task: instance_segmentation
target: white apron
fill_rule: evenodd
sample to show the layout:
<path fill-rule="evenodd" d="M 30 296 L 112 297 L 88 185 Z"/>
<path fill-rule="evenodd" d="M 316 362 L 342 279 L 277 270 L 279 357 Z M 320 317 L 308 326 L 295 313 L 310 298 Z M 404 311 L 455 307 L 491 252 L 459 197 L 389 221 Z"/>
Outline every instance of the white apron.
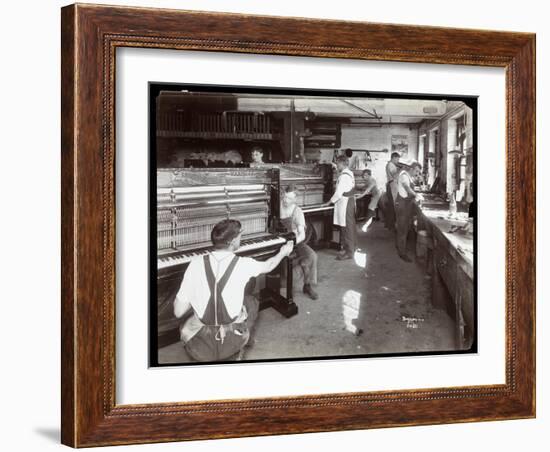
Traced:
<path fill-rule="evenodd" d="M 346 211 L 348 202 L 354 202 L 354 198 L 349 198 L 345 196 L 341 196 L 334 204 L 333 222 L 336 225 L 344 227 L 346 226 Z M 342 183 L 341 179 L 351 177 L 352 184 L 351 189 L 353 189 L 354 185 L 354 176 L 352 171 L 347 168 L 342 171 L 337 180 L 336 192 L 342 188 L 338 186 Z"/>

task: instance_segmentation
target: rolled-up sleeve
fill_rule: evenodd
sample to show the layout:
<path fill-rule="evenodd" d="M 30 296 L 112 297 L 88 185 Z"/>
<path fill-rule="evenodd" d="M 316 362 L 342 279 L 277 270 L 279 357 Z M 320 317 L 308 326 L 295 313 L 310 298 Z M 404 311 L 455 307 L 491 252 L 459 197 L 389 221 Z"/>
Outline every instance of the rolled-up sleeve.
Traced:
<path fill-rule="evenodd" d="M 408 187 L 410 190 L 410 182 L 409 177 L 405 174 L 401 174 L 399 177 L 399 183 L 403 186 L 404 190 L 408 193 L 409 192 Z"/>
<path fill-rule="evenodd" d="M 390 162 L 388 162 L 386 169 L 386 170 L 388 181 L 391 181 L 397 178 L 399 171 L 397 167 L 394 163 Z"/>
<path fill-rule="evenodd" d="M 246 271 L 248 278 L 255 277 L 259 276 L 261 274 L 266 273 L 269 269 L 268 261 L 259 261 L 255 259 L 251 258 L 244 257 L 241 258 L 243 267 Z"/>
<path fill-rule="evenodd" d="M 298 243 L 302 242 L 305 238 L 305 234 L 306 226 L 305 217 L 303 212 L 300 208 L 296 208 L 294 212 L 294 222 L 297 230 L 296 243 Z"/>
<path fill-rule="evenodd" d="M 176 318 L 180 318 L 186 312 L 191 308 L 191 300 L 193 296 L 192 290 L 196 287 L 192 282 L 196 277 L 197 266 L 195 262 L 191 262 L 186 271 L 184 275 L 183 280 L 177 293 L 174 302 L 174 314 Z"/>

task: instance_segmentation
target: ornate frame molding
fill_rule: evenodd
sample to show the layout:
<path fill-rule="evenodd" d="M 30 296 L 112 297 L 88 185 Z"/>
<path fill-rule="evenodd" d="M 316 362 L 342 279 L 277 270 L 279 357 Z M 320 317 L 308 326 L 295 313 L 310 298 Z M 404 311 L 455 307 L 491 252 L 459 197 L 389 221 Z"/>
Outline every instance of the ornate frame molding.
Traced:
<path fill-rule="evenodd" d="M 62 442 L 74 447 L 291 433 L 533 417 L 535 413 L 535 36 L 531 34 L 272 17 L 85 5 L 77 4 L 62 8 Z M 115 107 L 114 102 L 116 49 L 120 47 L 142 47 L 184 50 L 215 51 L 503 67 L 506 71 L 507 144 L 506 261 L 506 384 L 498 385 L 235 400 L 116 406 L 115 401 L 115 135 Z"/>

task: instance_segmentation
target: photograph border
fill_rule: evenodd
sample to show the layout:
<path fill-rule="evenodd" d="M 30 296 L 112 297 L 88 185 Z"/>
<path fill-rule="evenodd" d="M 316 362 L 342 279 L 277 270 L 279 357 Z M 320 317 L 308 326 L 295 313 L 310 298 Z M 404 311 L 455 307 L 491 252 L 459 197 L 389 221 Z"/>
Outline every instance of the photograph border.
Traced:
<path fill-rule="evenodd" d="M 478 120 L 479 96 L 454 94 L 399 92 L 314 88 L 244 85 L 207 84 L 148 81 L 148 153 L 149 171 L 148 184 L 149 204 L 148 208 L 149 214 L 149 252 L 148 259 L 149 271 L 148 304 L 149 308 L 148 361 L 150 367 L 177 367 L 181 366 L 231 364 L 277 362 L 315 361 L 365 358 L 370 359 L 385 357 L 432 356 L 471 354 L 478 352 L 478 235 L 478 216 L 477 211 L 474 219 L 473 250 L 474 254 L 473 259 L 473 322 L 476 326 L 472 345 L 466 349 L 447 349 L 431 351 L 401 351 L 319 356 L 277 357 L 246 359 L 242 361 L 227 361 L 167 363 L 159 363 L 158 356 L 157 264 L 157 236 L 156 223 L 157 201 L 156 182 L 157 164 L 155 153 L 157 149 L 156 140 L 156 99 L 152 96 L 162 90 L 179 90 L 184 89 L 194 92 L 249 94 L 261 96 L 277 95 L 290 96 L 321 96 L 332 97 L 367 98 L 372 97 L 388 99 L 417 100 L 449 100 L 462 103 L 472 110 L 473 124 L 473 147 L 475 156 L 473 168 L 474 193 L 478 193 L 478 158 L 477 160 L 479 127 Z"/>
<path fill-rule="evenodd" d="M 61 19 L 62 128 L 61 133 L 62 212 L 61 383 L 62 400 L 61 443 L 76 447 L 205 439 L 508 419 L 535 417 L 535 34 L 525 33 L 262 16 L 158 9 L 75 4 L 62 8 Z M 116 362 L 115 357 L 115 80 L 116 48 L 129 47 L 389 61 L 500 67 L 506 70 L 506 262 L 506 384 L 229 400 L 131 405 L 117 405 L 115 395 Z"/>

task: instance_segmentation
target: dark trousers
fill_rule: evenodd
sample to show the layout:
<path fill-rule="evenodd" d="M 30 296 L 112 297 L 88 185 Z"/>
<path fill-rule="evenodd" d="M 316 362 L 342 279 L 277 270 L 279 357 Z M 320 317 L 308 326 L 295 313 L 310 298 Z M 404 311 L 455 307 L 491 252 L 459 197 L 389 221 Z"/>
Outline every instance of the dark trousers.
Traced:
<path fill-rule="evenodd" d="M 317 281 L 317 255 L 313 249 L 303 242 L 296 245 L 295 252 L 298 259 L 298 265 L 302 268 L 304 284 L 315 284 Z"/>
<path fill-rule="evenodd" d="M 194 360 L 202 362 L 232 359 L 238 354 L 249 341 L 259 310 L 259 301 L 253 295 L 245 295 L 243 302 L 247 310 L 247 319 L 243 322 L 224 325 L 225 333 L 222 341 L 220 337 L 220 328 L 215 326 L 206 325 L 202 327 L 198 333 L 194 336 L 184 345 L 187 352 Z"/>
<path fill-rule="evenodd" d="M 391 183 L 387 181 L 386 188 L 386 196 L 388 201 L 386 204 L 384 212 L 385 218 L 385 224 L 386 228 L 393 229 L 395 228 L 396 214 L 394 205 L 394 201 L 391 189 Z"/>
<path fill-rule="evenodd" d="M 399 255 L 407 255 L 407 236 L 412 223 L 414 208 L 414 197 L 403 198 L 398 194 L 395 204 L 396 224 L 396 247 Z"/>
<path fill-rule="evenodd" d="M 356 222 L 355 215 L 355 201 L 353 197 L 349 197 L 348 200 L 346 210 L 346 226 L 340 228 L 342 239 L 342 243 L 345 253 L 349 255 L 353 255 L 355 253 L 357 240 Z"/>

